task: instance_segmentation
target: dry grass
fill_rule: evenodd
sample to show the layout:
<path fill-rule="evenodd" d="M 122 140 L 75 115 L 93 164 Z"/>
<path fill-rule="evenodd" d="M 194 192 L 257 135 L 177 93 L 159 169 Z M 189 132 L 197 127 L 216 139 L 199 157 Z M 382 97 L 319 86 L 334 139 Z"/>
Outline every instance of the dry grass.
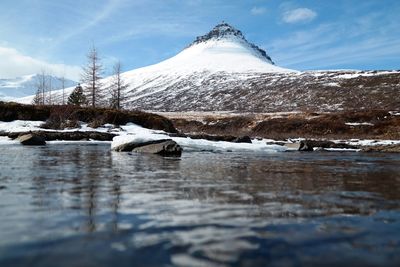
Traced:
<path fill-rule="evenodd" d="M 260 121 L 260 116 L 235 116 L 227 117 L 222 119 L 217 117 L 213 118 L 209 116 L 205 119 L 201 121 L 178 119 L 173 120 L 174 124 L 178 130 L 187 133 L 227 135 L 239 136 L 242 135 L 248 135 L 254 137 L 270 138 L 278 140 L 301 137 L 310 138 L 333 138 L 337 139 L 352 138 L 369 138 L 392 139 L 400 139 L 400 116 L 393 116 L 388 111 L 382 110 L 370 110 L 368 111 L 350 111 L 330 113 L 297 113 L 275 116 L 270 114 L 263 116 Z M 369 123 L 374 125 L 346 125 L 346 123 Z"/>

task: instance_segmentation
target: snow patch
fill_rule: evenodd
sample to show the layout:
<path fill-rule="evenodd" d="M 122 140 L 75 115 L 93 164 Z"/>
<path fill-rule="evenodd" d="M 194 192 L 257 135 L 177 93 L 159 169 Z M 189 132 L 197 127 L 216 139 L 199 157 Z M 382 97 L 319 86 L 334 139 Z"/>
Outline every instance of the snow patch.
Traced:
<path fill-rule="evenodd" d="M 199 139 L 195 139 L 180 137 L 171 137 L 166 133 L 162 131 L 152 130 L 147 129 L 131 123 L 121 127 L 124 131 L 120 136 L 115 136 L 110 147 L 114 149 L 119 146 L 131 142 L 140 143 L 165 139 L 171 139 L 177 143 L 186 151 L 201 151 L 224 152 L 230 151 L 235 152 L 248 152 L 252 151 L 261 152 L 269 152 L 269 153 L 281 151 L 285 151 L 287 148 L 277 145 L 267 145 L 265 141 L 261 140 L 253 140 L 253 143 L 235 143 L 219 141 L 220 142 Z"/>
<path fill-rule="evenodd" d="M 327 86 L 337 87 L 340 87 L 340 84 L 336 82 L 331 82 L 329 83 L 324 84 Z"/>
<path fill-rule="evenodd" d="M 345 125 L 352 126 L 373 126 L 374 124 L 366 122 L 356 123 L 347 122 L 346 124 L 345 122 Z"/>

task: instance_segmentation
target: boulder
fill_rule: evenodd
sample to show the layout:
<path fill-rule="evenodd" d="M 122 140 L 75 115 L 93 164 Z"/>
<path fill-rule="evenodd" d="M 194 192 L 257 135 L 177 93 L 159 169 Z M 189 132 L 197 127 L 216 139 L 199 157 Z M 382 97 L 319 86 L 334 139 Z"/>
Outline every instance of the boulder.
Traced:
<path fill-rule="evenodd" d="M 313 151 L 313 146 L 306 140 L 302 141 L 298 142 L 300 143 L 286 143 L 283 145 L 291 150 L 304 151 Z"/>
<path fill-rule="evenodd" d="M 164 156 L 181 156 L 182 152 L 182 149 L 175 141 L 171 140 L 164 140 L 164 141 L 156 143 L 140 146 L 133 149 L 132 152 L 147 153 L 156 154 Z"/>
<path fill-rule="evenodd" d="M 18 137 L 18 139 L 22 145 L 37 146 L 41 146 L 46 144 L 45 138 L 41 136 L 33 134 L 26 134 Z"/>
<path fill-rule="evenodd" d="M 299 150 L 300 148 L 300 143 L 286 143 L 283 145 L 289 149 L 294 150 Z M 273 144 L 275 143 L 270 143 Z"/>
<path fill-rule="evenodd" d="M 313 147 L 311 143 L 306 140 L 300 142 L 300 146 L 298 150 L 301 151 L 313 151 Z"/>
<path fill-rule="evenodd" d="M 130 142 L 128 143 L 122 144 L 112 149 L 115 151 L 120 152 L 130 152 L 134 149 L 138 147 L 144 146 L 161 143 L 172 140 L 170 139 L 164 139 L 160 140 L 156 140 L 145 142 L 138 143 L 137 141 Z"/>

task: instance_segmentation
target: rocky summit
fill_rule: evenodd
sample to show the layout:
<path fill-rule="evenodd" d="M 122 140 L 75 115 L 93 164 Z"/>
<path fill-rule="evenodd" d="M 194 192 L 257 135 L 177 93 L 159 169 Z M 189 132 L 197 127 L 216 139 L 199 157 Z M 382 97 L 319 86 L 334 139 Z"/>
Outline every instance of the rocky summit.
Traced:
<path fill-rule="evenodd" d="M 227 23 L 223 22 L 223 23 L 217 25 L 208 33 L 202 36 L 197 37 L 195 41 L 191 44 L 190 43 L 189 47 L 200 43 L 204 43 L 211 40 L 219 40 L 232 38 L 236 38 L 245 42 L 246 43 L 248 43 L 250 47 L 260 54 L 260 56 L 266 58 L 271 64 L 275 64 L 272 60 L 269 55 L 267 55 L 266 51 L 260 48 L 256 45 L 249 42 L 246 39 L 240 30 L 237 29 Z"/>

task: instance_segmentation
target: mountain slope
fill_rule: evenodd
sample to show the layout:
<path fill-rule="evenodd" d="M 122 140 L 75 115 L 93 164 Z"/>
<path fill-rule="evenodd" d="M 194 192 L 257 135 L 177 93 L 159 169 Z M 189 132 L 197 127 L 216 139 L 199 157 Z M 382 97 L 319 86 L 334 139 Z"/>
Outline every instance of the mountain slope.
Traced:
<path fill-rule="evenodd" d="M 31 75 L 27 75 L 19 77 L 12 79 L 0 79 L 0 100 L 14 100 L 18 98 L 29 96 L 35 94 L 37 90 L 37 86 L 36 86 L 39 82 L 40 78 L 40 74 L 35 74 Z M 51 80 L 51 83 L 53 90 L 62 88 L 62 83 L 58 77 L 47 75 L 45 75 L 46 82 Z M 76 84 L 76 82 L 71 80 L 65 79 L 65 87 L 70 87 Z"/>
<path fill-rule="evenodd" d="M 129 86 L 123 93 L 127 98 L 123 106 L 130 109 L 134 108 L 153 111 L 219 111 L 252 112 L 290 111 L 304 110 L 329 111 L 348 109 L 373 109 L 386 108 L 396 110 L 400 107 L 400 72 L 394 71 L 314 71 L 300 72 L 283 68 L 276 66 L 267 53 L 255 45 L 248 42 L 240 31 L 225 23 L 222 23 L 213 28 L 208 34 L 199 37 L 180 53 L 173 57 L 157 64 L 123 73 L 122 77 Z M 29 104 L 32 100 L 32 96 L 18 101 Z M 54 98 L 61 99 L 61 92 L 56 92 Z M 103 80 L 103 84 L 107 85 L 110 81 L 110 77 Z M 110 92 L 104 92 L 105 99 L 110 96 Z M 66 93 L 72 92 L 73 88 L 69 88 Z"/>

